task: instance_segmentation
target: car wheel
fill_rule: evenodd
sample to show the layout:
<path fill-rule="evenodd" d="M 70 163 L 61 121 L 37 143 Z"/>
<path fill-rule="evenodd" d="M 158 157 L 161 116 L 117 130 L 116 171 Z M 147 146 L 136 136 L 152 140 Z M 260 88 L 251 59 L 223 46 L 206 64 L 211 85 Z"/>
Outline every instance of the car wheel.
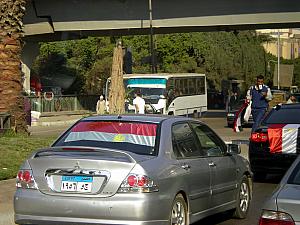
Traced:
<path fill-rule="evenodd" d="M 168 224 L 173 225 L 188 225 L 188 218 L 187 205 L 185 201 L 185 200 L 181 194 L 178 194 L 175 198 L 173 202 L 172 209 L 171 208 L 170 223 Z"/>
<path fill-rule="evenodd" d="M 242 219 L 245 218 L 248 212 L 250 204 L 251 197 L 250 188 L 249 182 L 247 177 L 245 176 L 243 176 L 242 180 L 239 185 L 238 193 L 237 194 L 237 204 L 236 208 L 234 212 L 234 217 Z"/>

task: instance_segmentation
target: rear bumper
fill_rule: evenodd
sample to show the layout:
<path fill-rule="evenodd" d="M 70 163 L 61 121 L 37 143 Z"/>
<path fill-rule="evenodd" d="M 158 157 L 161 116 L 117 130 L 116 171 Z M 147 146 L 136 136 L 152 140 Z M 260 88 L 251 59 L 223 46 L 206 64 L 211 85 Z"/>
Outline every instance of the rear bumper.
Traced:
<path fill-rule="evenodd" d="M 14 200 L 15 220 L 16 224 L 56 224 L 63 225 L 80 224 L 117 225 L 158 225 L 167 224 L 171 208 L 172 201 L 170 197 L 159 195 L 160 192 L 143 194 L 117 194 L 111 197 L 105 198 L 92 198 L 80 197 L 82 198 L 67 196 L 57 196 L 45 195 L 37 190 L 17 189 Z"/>
<path fill-rule="evenodd" d="M 297 157 L 297 154 L 272 154 L 267 150 L 255 147 L 256 146 L 250 143 L 249 150 L 249 159 L 251 167 L 251 170 L 255 173 L 263 173 L 268 174 L 266 173 L 275 174 L 284 174 L 288 169 Z"/>
<path fill-rule="evenodd" d="M 16 224 L 29 224 L 50 225 L 81 225 L 79 224 L 86 225 L 96 225 L 94 224 L 101 225 L 166 225 L 168 221 L 133 221 L 113 220 L 104 220 L 96 219 L 98 220 L 93 219 L 79 218 L 73 219 L 75 218 L 61 217 L 50 217 L 40 216 L 24 215 L 16 214 L 15 217 Z"/>

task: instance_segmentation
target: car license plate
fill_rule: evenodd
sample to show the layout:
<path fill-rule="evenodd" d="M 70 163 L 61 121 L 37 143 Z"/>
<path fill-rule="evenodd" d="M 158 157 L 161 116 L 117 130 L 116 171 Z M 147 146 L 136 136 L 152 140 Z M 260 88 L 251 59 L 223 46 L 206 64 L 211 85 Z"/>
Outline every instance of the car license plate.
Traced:
<path fill-rule="evenodd" d="M 92 187 L 93 177 L 89 176 L 62 176 L 61 183 L 61 191 L 64 192 L 74 192 L 87 193 L 92 191 Z"/>

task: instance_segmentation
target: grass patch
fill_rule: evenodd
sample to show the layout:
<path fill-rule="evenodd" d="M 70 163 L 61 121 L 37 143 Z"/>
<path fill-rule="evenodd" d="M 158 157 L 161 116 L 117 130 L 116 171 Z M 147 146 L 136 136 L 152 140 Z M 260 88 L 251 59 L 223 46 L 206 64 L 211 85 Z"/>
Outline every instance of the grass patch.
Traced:
<path fill-rule="evenodd" d="M 25 159 L 34 151 L 40 148 L 50 146 L 53 141 L 57 138 L 57 136 L 49 137 L 33 137 L 24 135 L 20 135 L 11 133 L 6 133 L 0 137 L 0 151 L 1 155 L 0 160 L 0 180 L 10 179 L 11 178 L 15 178 L 20 166 Z"/>

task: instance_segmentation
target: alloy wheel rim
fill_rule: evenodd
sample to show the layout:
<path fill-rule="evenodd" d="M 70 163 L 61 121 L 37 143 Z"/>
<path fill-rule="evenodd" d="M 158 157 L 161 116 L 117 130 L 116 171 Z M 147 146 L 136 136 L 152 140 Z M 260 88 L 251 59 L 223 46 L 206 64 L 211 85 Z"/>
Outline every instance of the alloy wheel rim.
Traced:
<path fill-rule="evenodd" d="M 240 209 L 244 212 L 246 212 L 248 208 L 249 202 L 249 190 L 248 186 L 244 181 L 241 185 L 240 190 Z"/>
<path fill-rule="evenodd" d="M 178 201 L 178 202 L 175 203 L 173 207 L 172 212 L 171 224 L 174 225 L 185 225 L 186 217 L 185 209 L 182 203 Z"/>

